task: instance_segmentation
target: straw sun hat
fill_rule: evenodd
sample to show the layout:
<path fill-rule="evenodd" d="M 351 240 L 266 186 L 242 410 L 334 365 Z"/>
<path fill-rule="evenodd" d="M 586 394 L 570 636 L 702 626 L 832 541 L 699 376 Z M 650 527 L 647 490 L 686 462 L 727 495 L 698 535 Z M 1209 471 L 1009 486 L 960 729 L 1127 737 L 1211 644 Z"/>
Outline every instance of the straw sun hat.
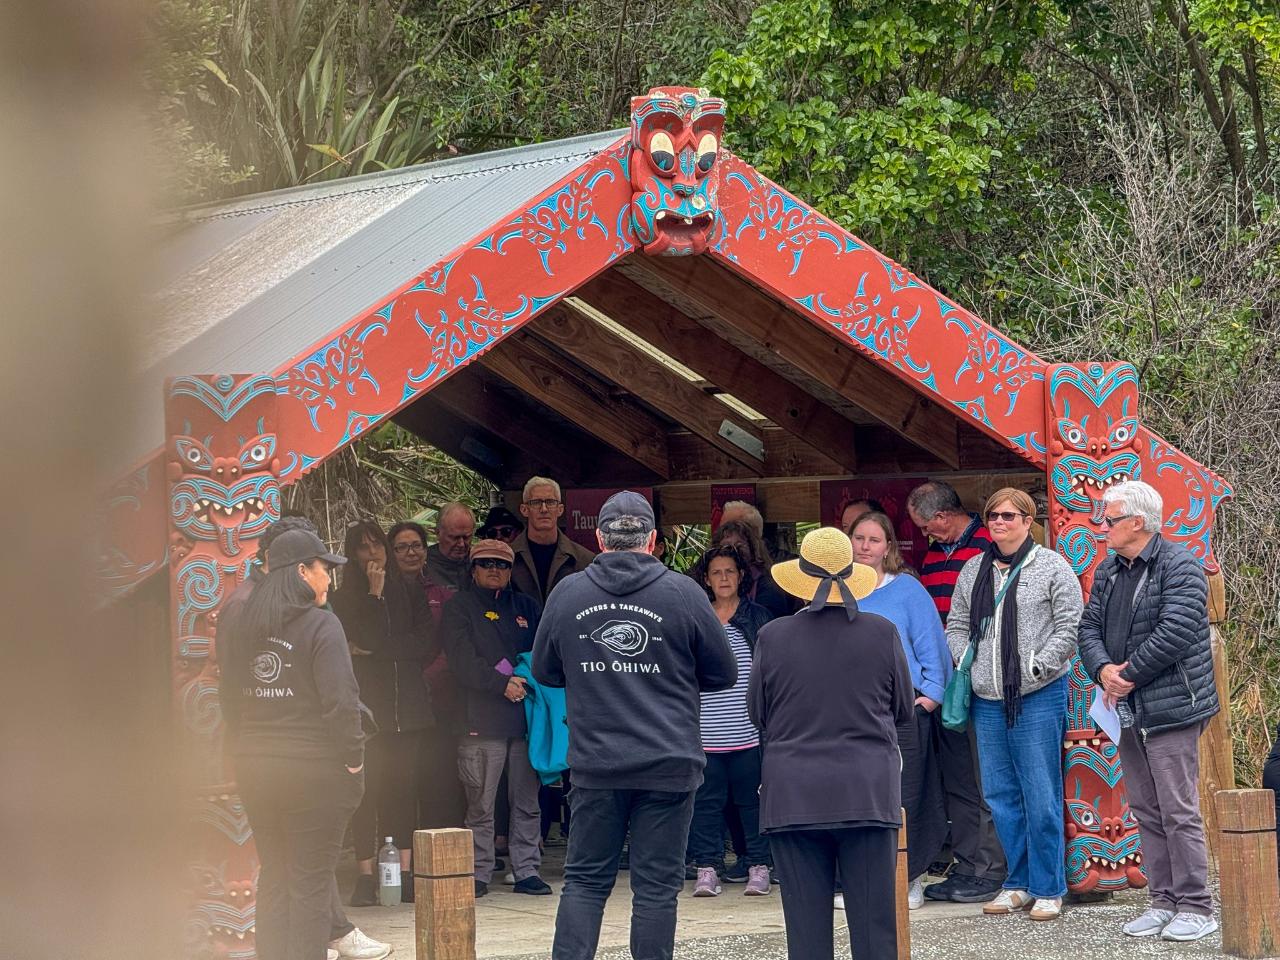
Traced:
<path fill-rule="evenodd" d="M 822 527 L 807 534 L 802 541 L 799 558 L 774 565 L 770 570 L 779 587 L 810 605 L 824 580 L 831 584 L 825 602 L 842 606 L 844 602 L 840 586 L 842 580 L 855 601 L 864 598 L 876 588 L 878 577 L 873 568 L 853 562 L 851 542 L 848 536 L 835 527 Z"/>

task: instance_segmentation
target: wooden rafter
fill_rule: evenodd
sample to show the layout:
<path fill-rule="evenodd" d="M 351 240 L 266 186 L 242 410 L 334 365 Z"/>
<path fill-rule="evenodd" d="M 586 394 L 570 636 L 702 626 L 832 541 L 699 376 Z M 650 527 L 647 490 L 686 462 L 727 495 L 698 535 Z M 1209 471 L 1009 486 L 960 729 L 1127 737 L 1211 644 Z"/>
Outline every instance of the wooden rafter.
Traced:
<path fill-rule="evenodd" d="M 644 284 L 665 299 L 672 296 L 696 311 L 696 320 L 714 330 L 731 328 L 751 338 L 818 383 L 867 411 L 905 438 L 955 468 L 960 462 L 956 417 L 844 341 L 828 335 L 795 312 L 708 259 L 700 257 L 674 258 L 632 257 L 628 263 L 629 270 Z"/>
<path fill-rule="evenodd" d="M 721 428 L 725 421 L 763 447 L 762 434 L 749 420 L 702 391 L 686 378 L 666 367 L 593 319 L 581 306 L 566 302 L 532 324 L 529 332 L 553 345 L 594 372 L 688 429 L 692 433 L 750 470 L 763 471 L 765 457 L 755 455 L 722 435 Z"/>
<path fill-rule="evenodd" d="M 546 406 L 607 446 L 624 454 L 665 480 L 669 474 L 665 429 L 661 423 L 624 399 L 610 395 L 608 390 L 587 382 L 555 351 L 523 333 L 518 333 L 482 356 L 479 362 L 488 370 Z"/>
<path fill-rule="evenodd" d="M 621 274 L 609 270 L 578 289 L 576 295 L 664 353 L 688 367 L 764 415 L 782 429 L 814 449 L 822 451 L 849 473 L 859 470 L 854 441 L 856 425 L 710 331 L 678 309 Z"/>

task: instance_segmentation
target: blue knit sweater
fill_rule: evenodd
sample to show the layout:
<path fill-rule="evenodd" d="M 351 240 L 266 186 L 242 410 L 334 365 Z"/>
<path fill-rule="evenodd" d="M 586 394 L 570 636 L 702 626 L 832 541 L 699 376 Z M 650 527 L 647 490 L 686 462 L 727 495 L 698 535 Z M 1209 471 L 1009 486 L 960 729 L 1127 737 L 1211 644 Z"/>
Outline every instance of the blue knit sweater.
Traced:
<path fill-rule="evenodd" d="M 939 703 L 943 701 L 946 685 L 953 671 L 952 662 L 942 624 L 933 601 L 925 587 L 909 574 L 900 574 L 858 602 L 859 609 L 880 615 L 891 621 L 896 627 L 910 666 L 914 687 L 923 695 Z"/>

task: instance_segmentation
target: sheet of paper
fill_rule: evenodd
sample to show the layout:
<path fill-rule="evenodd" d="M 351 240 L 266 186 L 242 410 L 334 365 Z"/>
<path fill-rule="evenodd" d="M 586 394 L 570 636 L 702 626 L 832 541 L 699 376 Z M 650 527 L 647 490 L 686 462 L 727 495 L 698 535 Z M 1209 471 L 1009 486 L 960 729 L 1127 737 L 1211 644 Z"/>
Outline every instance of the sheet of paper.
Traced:
<path fill-rule="evenodd" d="M 1119 716 L 1114 706 L 1107 705 L 1101 689 L 1097 689 L 1089 710 L 1090 717 L 1099 729 L 1106 733 L 1113 743 L 1119 744 L 1121 727 Z"/>

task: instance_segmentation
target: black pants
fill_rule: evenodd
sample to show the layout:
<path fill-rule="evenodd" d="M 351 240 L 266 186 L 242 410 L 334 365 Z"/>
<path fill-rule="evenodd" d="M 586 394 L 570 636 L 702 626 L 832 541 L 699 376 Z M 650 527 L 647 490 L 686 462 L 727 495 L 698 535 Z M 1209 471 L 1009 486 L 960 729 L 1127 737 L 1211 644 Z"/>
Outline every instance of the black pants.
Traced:
<path fill-rule="evenodd" d="M 1264 789 L 1272 789 L 1275 793 L 1277 821 L 1277 850 L 1280 855 L 1280 726 L 1278 726 L 1276 739 L 1264 766 L 1262 785 Z"/>
<path fill-rule="evenodd" d="M 741 821 L 746 844 L 746 857 L 749 866 L 766 865 L 769 861 L 768 841 L 759 834 L 760 751 L 757 746 L 748 749 L 725 752 L 708 752 L 703 784 L 696 791 L 690 833 L 690 853 L 696 866 L 722 868 L 724 864 L 724 845 L 725 811 L 729 805 L 736 808 Z"/>
<path fill-rule="evenodd" d="M 843 882 L 845 905 L 853 960 L 892 960 L 897 954 L 895 898 L 895 871 L 897 832 L 894 828 L 862 827 L 836 830 L 788 831 L 773 833 L 769 837 L 774 860 L 783 882 L 781 886 L 788 952 L 790 958 L 824 958 L 833 956 L 833 925 L 832 892 L 838 865 Z"/>
<path fill-rule="evenodd" d="M 956 862 L 955 873 L 1001 883 L 1007 875 L 1007 867 L 1003 849 L 996 834 L 990 810 L 982 796 L 980 775 L 972 723 L 966 732 L 949 731 L 938 722 L 936 726 L 938 750 L 947 813 L 950 823 L 950 846 Z M 908 822 L 909 844 L 912 825 Z"/>
<path fill-rule="evenodd" d="M 685 883 L 683 858 L 693 805 L 693 792 L 589 789 L 574 785 L 568 797 L 574 824 L 569 836 L 565 867 L 565 881 L 558 910 L 552 956 L 553 960 L 591 960 L 596 952 L 604 905 L 615 884 L 623 843 L 630 828 L 630 874 L 633 897 L 630 946 L 632 960 L 671 960 L 674 950 L 677 898 Z"/>
<path fill-rule="evenodd" d="M 935 741 L 936 715 L 916 705 L 913 718 L 897 728 L 899 748 L 902 758 L 901 791 L 908 827 L 908 877 L 913 880 L 923 874 L 939 855 L 946 841 L 948 830 L 946 811 Z"/>
<path fill-rule="evenodd" d="M 442 725 L 420 733 L 418 761 L 418 828 L 426 829 L 462 827 L 466 806 L 465 793 L 458 775 L 457 756 L 458 735 L 452 726 Z"/>
<path fill-rule="evenodd" d="M 323 960 L 336 923 L 333 911 L 334 872 L 348 820 L 365 792 L 363 774 L 350 775 L 338 760 L 291 760 L 276 758 L 240 757 L 236 763 L 240 792 L 253 833 L 260 863 L 257 893 L 256 954 L 262 960 Z"/>
<path fill-rule="evenodd" d="M 332 879 L 330 898 L 330 930 L 328 938 L 330 942 L 339 939 L 351 932 L 355 928 L 345 913 L 340 893 L 336 875 Z"/>
<path fill-rule="evenodd" d="M 417 778 L 419 770 L 423 736 L 420 732 L 399 733 L 382 731 L 368 741 L 365 757 L 366 792 L 352 819 L 352 830 L 357 861 L 375 858 L 386 836 L 392 836 L 395 844 L 400 850 L 411 849 L 413 833 L 417 823 L 416 801 L 418 794 Z"/>

